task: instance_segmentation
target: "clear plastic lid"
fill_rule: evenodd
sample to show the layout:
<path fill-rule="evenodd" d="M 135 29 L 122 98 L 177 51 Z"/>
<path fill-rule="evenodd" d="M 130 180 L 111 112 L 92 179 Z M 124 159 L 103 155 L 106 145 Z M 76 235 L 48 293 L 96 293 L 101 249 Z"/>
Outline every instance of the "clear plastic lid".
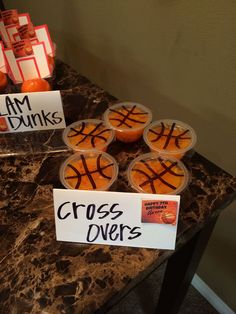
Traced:
<path fill-rule="evenodd" d="M 67 158 L 61 166 L 59 174 L 61 183 L 68 189 L 93 190 L 98 190 L 103 191 L 108 190 L 117 178 L 118 174 L 118 166 L 116 160 L 110 155 L 104 152 L 93 150 L 84 152 L 76 153 Z"/>
<path fill-rule="evenodd" d="M 148 125 L 145 129 L 143 133 L 143 138 L 146 143 L 152 151 L 155 151 L 161 154 L 172 154 L 170 155 L 184 154 L 195 146 L 197 139 L 196 133 L 192 127 L 187 124 L 177 120 L 164 119 L 162 120 L 155 121 Z"/>
<path fill-rule="evenodd" d="M 152 120 L 152 113 L 150 109 L 141 104 L 133 102 L 120 102 L 109 107 L 104 113 L 103 118 L 106 124 L 111 128 L 117 131 L 122 132 L 131 132 L 145 128 Z"/>
<path fill-rule="evenodd" d="M 80 120 L 71 124 L 65 128 L 62 135 L 64 143 L 69 147 L 76 151 L 83 151 L 96 149 L 97 150 L 102 150 L 102 151 L 106 150 L 107 146 L 113 141 L 114 137 L 114 131 L 105 124 L 104 121 L 96 119 L 86 119 L 84 120 Z"/>
<path fill-rule="evenodd" d="M 189 182 L 190 177 L 188 171 L 184 165 L 180 160 L 166 156 L 162 156 L 156 153 L 148 153 L 140 156 L 134 159 L 130 164 L 127 170 L 127 174 L 128 180 L 132 188 L 136 191 L 140 193 L 165 194 L 180 194 L 187 186 Z"/>

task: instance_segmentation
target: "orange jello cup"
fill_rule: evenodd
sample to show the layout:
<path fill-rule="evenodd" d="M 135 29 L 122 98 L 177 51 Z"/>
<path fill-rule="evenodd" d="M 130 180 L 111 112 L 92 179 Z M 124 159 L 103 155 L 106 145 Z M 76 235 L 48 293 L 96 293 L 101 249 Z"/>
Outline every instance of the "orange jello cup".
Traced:
<path fill-rule="evenodd" d="M 145 128 L 143 135 L 144 140 L 149 147 L 152 152 L 156 152 L 162 155 L 167 155 L 179 159 L 181 159 L 186 153 L 191 151 L 195 145 L 197 139 L 196 134 L 192 127 L 180 121 L 176 120 L 163 119 L 161 120 L 155 121 Z"/>
<path fill-rule="evenodd" d="M 164 194 L 179 194 L 185 189 L 188 184 L 189 180 L 189 175 L 187 170 L 183 163 L 179 160 L 175 158 L 171 158 L 167 156 L 162 156 L 155 153 L 148 153 L 140 156 L 133 160 L 129 166 L 127 172 L 128 180 L 132 188 L 137 192 L 141 193 Z"/>
<path fill-rule="evenodd" d="M 118 174 L 118 167 L 117 163 L 114 158 L 107 153 L 93 150 L 93 151 L 82 152 L 74 154 L 65 160 L 60 169 L 60 178 L 61 182 L 65 187 L 69 189 L 90 190 L 97 190 L 104 191 L 109 189 L 112 185 L 116 179 Z"/>
<path fill-rule="evenodd" d="M 104 116 L 105 123 L 111 128 L 115 130 L 117 140 L 128 143 L 137 141 L 141 137 L 143 133 L 144 128 L 151 122 L 152 118 L 152 114 L 150 110 L 146 107 L 140 104 L 132 102 L 123 102 L 114 105 L 110 107 L 105 111 Z"/>
<path fill-rule="evenodd" d="M 63 135 L 63 140 L 67 146 L 71 148 L 75 151 L 82 151 L 95 149 L 97 150 L 106 151 L 109 144 L 113 141 L 115 132 L 106 125 L 103 121 L 96 119 L 87 119 L 85 120 L 81 120 L 71 124 L 64 130 Z"/>

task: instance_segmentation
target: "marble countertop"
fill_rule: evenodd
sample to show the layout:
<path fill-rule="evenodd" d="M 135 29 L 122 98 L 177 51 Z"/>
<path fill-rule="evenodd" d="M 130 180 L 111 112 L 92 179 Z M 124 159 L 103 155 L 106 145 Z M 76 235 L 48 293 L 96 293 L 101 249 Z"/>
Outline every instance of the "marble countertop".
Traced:
<path fill-rule="evenodd" d="M 51 131 L 31 132 L 0 135 L 1 150 L 0 167 L 0 289 L 0 303 L 1 313 L 92 313 L 114 297 L 120 291 L 134 280 L 149 273 L 152 269 L 162 263 L 173 252 L 162 250 L 110 246 L 74 244 L 56 241 L 52 197 L 52 191 L 53 187 L 61 188 L 58 175 L 58 170 L 61 163 L 71 152 L 63 143 L 61 138 L 62 130 Z M 196 152 L 191 158 L 184 161 L 191 173 L 192 180 L 182 198 L 178 228 L 177 247 L 186 241 L 231 202 L 235 196 L 236 186 L 236 179 Z M 62 95 L 66 120 L 67 124 L 82 118 L 100 117 L 104 110 L 117 100 L 102 89 L 95 85 L 63 63 L 57 60 L 56 70 L 52 82 L 54 89 L 60 89 Z M 141 140 L 131 146 L 116 142 L 110 146 L 108 152 L 116 158 L 119 164 L 120 171 L 117 183 L 114 188 L 118 191 L 130 191 L 125 174 L 128 163 L 135 157 L 149 150 Z M 18 92 L 17 86 L 9 86 L 7 92 Z"/>

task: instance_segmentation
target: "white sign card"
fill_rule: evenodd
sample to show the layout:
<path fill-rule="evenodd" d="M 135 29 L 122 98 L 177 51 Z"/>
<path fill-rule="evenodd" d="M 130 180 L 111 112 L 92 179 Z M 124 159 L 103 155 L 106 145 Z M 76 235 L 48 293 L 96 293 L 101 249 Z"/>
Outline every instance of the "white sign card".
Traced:
<path fill-rule="evenodd" d="M 8 25 L 10 26 L 5 26 L 6 28 L 7 34 L 9 39 L 9 43 L 12 42 L 16 41 L 20 39 L 18 35 L 17 29 L 16 25 Z"/>
<path fill-rule="evenodd" d="M 22 14 L 18 14 L 19 20 L 19 25 L 21 26 L 27 24 L 29 24 L 31 22 L 30 18 L 29 13 L 20 13 Z"/>
<path fill-rule="evenodd" d="M 43 42 L 45 45 L 46 53 L 51 56 L 55 56 L 55 51 L 52 40 L 51 39 L 50 34 L 48 28 L 49 27 L 45 24 L 46 25 L 37 26 L 35 27 L 35 31 L 37 38 L 39 42 Z"/>
<path fill-rule="evenodd" d="M 8 46 L 11 41 L 19 40 L 19 37 L 17 37 L 17 33 L 18 33 L 17 29 L 17 25 L 4 25 L 4 24 L 3 20 L 0 20 L 0 30 L 1 36 L 6 45 Z M 30 22 L 30 18 L 28 13 L 18 14 L 19 20 L 19 25 L 21 26 L 29 23 Z"/>
<path fill-rule="evenodd" d="M 166 195 L 112 192 L 94 191 L 67 190 L 63 189 L 54 189 L 54 208 L 56 231 L 56 237 L 58 241 L 81 242 L 79 243 L 101 244 L 162 249 L 174 249 L 175 245 L 180 196 L 174 195 Z"/>
<path fill-rule="evenodd" d="M 45 48 L 45 44 L 43 42 L 37 43 L 32 45 L 33 52 L 30 56 L 16 57 L 15 56 L 12 48 L 7 48 L 3 50 L 5 57 L 6 62 L 8 67 L 11 74 L 12 81 L 16 84 L 34 78 L 46 78 L 51 76 L 51 72 Z"/>
<path fill-rule="evenodd" d="M 51 91 L 49 92 L 21 93 L 0 95 L 0 133 L 31 131 L 53 129 L 60 129 L 66 127 L 60 91 Z"/>

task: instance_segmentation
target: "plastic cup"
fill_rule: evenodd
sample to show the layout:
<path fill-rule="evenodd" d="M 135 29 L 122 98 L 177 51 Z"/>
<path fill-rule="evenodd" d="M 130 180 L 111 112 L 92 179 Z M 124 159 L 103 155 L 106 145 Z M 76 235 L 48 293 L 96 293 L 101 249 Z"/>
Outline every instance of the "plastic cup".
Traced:
<path fill-rule="evenodd" d="M 145 128 L 143 135 L 143 139 L 149 147 L 152 152 L 156 152 L 162 155 L 166 155 L 180 159 L 188 152 L 192 150 L 196 143 L 197 137 L 194 129 L 187 124 L 177 120 L 164 119 L 162 120 L 155 121 Z"/>
<path fill-rule="evenodd" d="M 167 156 L 162 156 L 155 153 L 148 153 L 140 156 L 133 160 L 130 164 L 127 170 L 127 174 L 129 183 L 133 189 L 137 192 L 141 193 L 162 194 L 180 194 L 187 186 L 189 182 L 189 174 L 186 168 L 183 163 L 179 160 L 175 158 L 171 158 Z"/>
<path fill-rule="evenodd" d="M 65 161 L 61 166 L 60 171 L 60 180 L 64 187 L 68 189 L 89 190 L 107 191 L 112 185 L 116 179 L 118 174 L 118 166 L 116 160 L 111 156 L 107 153 L 93 150 L 81 153 L 76 153 L 69 157 Z"/>
<path fill-rule="evenodd" d="M 64 143 L 75 151 L 83 151 L 96 149 L 97 150 L 106 151 L 109 144 L 113 141 L 115 132 L 111 129 L 108 128 L 102 120 L 94 119 L 87 119 L 85 120 L 81 120 L 73 123 L 68 126 L 63 132 L 63 139 Z"/>
<path fill-rule="evenodd" d="M 143 133 L 144 128 L 151 122 L 152 118 L 152 114 L 150 110 L 146 107 L 140 104 L 132 102 L 120 102 L 122 103 L 115 104 L 108 108 L 105 112 L 103 117 L 106 124 L 111 128 L 115 130 L 117 140 L 128 143 L 137 141 L 141 137 Z"/>

